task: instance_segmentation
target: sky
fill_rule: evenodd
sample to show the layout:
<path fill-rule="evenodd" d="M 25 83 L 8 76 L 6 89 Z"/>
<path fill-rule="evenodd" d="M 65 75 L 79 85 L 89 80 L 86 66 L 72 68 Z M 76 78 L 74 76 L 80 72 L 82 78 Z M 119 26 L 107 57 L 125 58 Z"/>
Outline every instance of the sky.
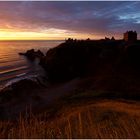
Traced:
<path fill-rule="evenodd" d="M 135 30 L 140 34 L 140 1 L 107 1 L 75 1 L 8 1 L 0 1 L 0 40 L 61 40 L 66 39 L 70 37 L 72 38 L 83 39 L 89 38 L 94 39 L 100 39 L 105 37 L 110 37 L 114 36 L 117 39 L 123 39 L 123 33 L 129 30 Z M 137 37 L 140 38 L 140 36 Z"/>

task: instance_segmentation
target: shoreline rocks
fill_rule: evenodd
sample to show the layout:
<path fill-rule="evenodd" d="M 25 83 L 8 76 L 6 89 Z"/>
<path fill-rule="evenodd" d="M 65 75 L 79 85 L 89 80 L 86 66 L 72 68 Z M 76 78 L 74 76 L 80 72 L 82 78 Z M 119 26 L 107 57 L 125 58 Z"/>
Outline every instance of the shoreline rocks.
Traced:
<path fill-rule="evenodd" d="M 31 50 L 28 50 L 24 53 L 19 53 L 19 55 L 23 55 L 27 57 L 28 59 L 33 60 L 36 58 L 40 58 L 44 57 L 44 54 L 39 50 L 35 51 L 34 49 L 29 49 Z"/>
<path fill-rule="evenodd" d="M 4 88 L 0 90 L 0 103 L 4 101 L 5 103 L 5 101 L 9 101 L 13 99 L 22 98 L 26 96 L 30 96 L 34 90 L 39 89 L 45 88 L 50 84 L 46 82 L 48 81 L 47 80 L 46 77 L 38 76 L 30 78 L 25 78 L 18 81 L 16 81 L 4 87 Z"/>

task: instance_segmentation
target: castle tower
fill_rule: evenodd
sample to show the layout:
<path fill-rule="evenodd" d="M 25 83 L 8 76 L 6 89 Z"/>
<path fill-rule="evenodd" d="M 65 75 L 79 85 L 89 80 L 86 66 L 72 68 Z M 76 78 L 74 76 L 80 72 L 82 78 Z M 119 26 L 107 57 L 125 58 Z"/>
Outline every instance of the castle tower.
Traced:
<path fill-rule="evenodd" d="M 133 42 L 137 40 L 137 35 L 136 31 L 126 31 L 128 32 L 124 33 L 124 40 L 126 41 Z"/>

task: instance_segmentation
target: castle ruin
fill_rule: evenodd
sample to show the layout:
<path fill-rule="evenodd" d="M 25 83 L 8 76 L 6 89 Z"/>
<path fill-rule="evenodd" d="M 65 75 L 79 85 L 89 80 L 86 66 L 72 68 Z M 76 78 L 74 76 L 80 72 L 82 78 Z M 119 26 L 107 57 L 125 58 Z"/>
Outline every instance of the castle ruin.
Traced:
<path fill-rule="evenodd" d="M 137 32 L 135 31 L 128 31 L 124 33 L 124 40 L 126 41 L 133 42 L 137 40 Z"/>

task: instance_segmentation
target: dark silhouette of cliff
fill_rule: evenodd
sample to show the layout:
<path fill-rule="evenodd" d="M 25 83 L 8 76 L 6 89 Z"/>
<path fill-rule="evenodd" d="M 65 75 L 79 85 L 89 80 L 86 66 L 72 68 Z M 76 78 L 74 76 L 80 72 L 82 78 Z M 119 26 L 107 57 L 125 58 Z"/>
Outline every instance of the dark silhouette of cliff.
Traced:
<path fill-rule="evenodd" d="M 86 74 L 93 69 L 95 69 L 97 68 L 98 63 L 100 63 L 100 61 L 111 61 L 115 59 L 119 55 L 120 51 L 118 46 L 122 44 L 124 42 L 123 41 L 107 40 L 105 40 L 93 41 L 89 39 L 85 40 L 77 40 L 69 39 L 64 43 L 60 44 L 58 47 L 51 49 L 47 52 L 46 56 L 42 58 L 40 64 L 45 68 L 48 74 L 49 79 L 52 81 L 62 81 L 69 80 L 73 78 L 78 76 L 82 76 Z M 91 69 L 90 67 L 91 65 Z"/>
<path fill-rule="evenodd" d="M 97 47 L 98 42 L 93 42 L 89 40 L 85 41 L 81 41 L 71 40 L 70 39 L 65 42 L 66 43 L 61 44 L 57 47 L 49 50 L 44 58 L 42 59 L 41 60 L 40 64 L 45 68 L 48 74 L 49 79 L 56 82 L 69 80 L 75 77 L 83 75 L 85 73 L 87 66 L 91 59 L 92 58 L 95 62 L 98 57 L 100 53 L 101 49 L 100 47 Z"/>
<path fill-rule="evenodd" d="M 95 81 L 99 81 L 99 83 L 98 84 L 93 83 L 94 87 L 97 84 L 98 88 L 109 89 L 114 91 L 119 90 L 124 90 L 128 89 L 128 92 L 130 87 L 139 89 L 140 85 L 140 42 L 138 41 L 135 42 L 130 44 L 129 43 L 124 41 L 125 40 L 116 40 L 112 39 L 108 40 L 104 39 L 105 40 L 99 40 L 95 41 L 91 40 L 76 40 L 70 39 L 63 43 L 61 44 L 57 47 L 49 50 L 46 55 L 41 61 L 40 64 L 44 67 L 47 72 L 49 80 L 52 82 L 62 82 L 70 80 L 77 77 L 93 77 Z"/>
<path fill-rule="evenodd" d="M 85 87 L 85 89 L 92 88 L 96 90 L 100 90 L 114 92 L 118 92 L 121 93 L 122 91 L 124 96 L 126 91 L 128 96 L 128 92 L 135 94 L 136 92 L 136 97 L 140 98 L 137 96 L 137 92 L 140 92 L 140 41 L 138 40 L 132 43 L 121 40 L 115 40 L 114 36 L 111 39 L 93 40 L 88 39 L 86 40 L 82 40 L 70 39 L 70 38 L 63 43 L 56 47 L 49 50 L 46 55 L 42 55 L 43 53 L 39 51 L 35 52 L 34 50 L 28 50 L 25 54 L 28 58 L 32 58 L 40 57 L 40 64 L 45 70 L 47 74 L 47 80 L 51 83 L 56 83 L 66 82 L 75 78 L 87 78 L 86 83 L 79 87 Z"/>

